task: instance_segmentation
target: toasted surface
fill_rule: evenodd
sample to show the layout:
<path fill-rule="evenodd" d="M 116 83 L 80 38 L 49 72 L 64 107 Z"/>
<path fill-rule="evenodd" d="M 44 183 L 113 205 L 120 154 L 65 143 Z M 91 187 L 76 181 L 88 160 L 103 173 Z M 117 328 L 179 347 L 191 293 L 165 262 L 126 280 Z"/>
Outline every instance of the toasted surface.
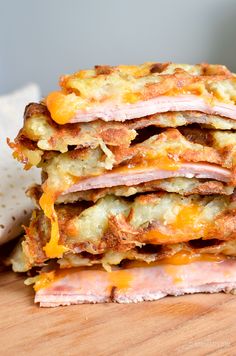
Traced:
<path fill-rule="evenodd" d="M 129 105 L 138 104 L 163 95 L 170 96 L 175 96 L 188 93 L 199 96 L 207 101 L 219 100 L 230 104 L 235 102 L 235 75 L 230 72 L 225 66 L 205 64 L 192 65 L 169 63 L 145 63 L 139 66 L 131 65 L 122 65 L 114 67 L 108 66 L 97 66 L 91 70 L 83 70 L 71 75 L 63 76 L 60 81 L 61 91 L 50 93 L 46 99 L 46 103 L 53 119 L 56 123 L 63 124 L 79 120 L 84 121 L 86 114 L 90 114 L 95 107 L 96 111 L 88 120 L 93 120 L 99 116 L 107 120 L 119 119 L 119 117 L 110 117 L 103 113 L 103 109 L 113 105 L 118 106 L 127 105 L 125 110 L 129 110 Z M 120 120 L 124 121 L 128 116 L 124 114 Z"/>
<path fill-rule="evenodd" d="M 212 196 L 204 197 L 197 195 L 183 197 L 177 194 L 165 193 L 156 194 L 142 195 L 137 197 L 132 201 L 110 196 L 102 198 L 94 204 L 83 203 L 60 205 L 56 206 L 60 233 L 60 239 L 59 243 L 67 248 L 66 254 L 86 252 L 93 254 L 102 254 L 109 251 L 120 252 L 126 252 L 134 248 L 144 246 L 148 244 L 160 245 L 173 244 L 199 239 L 216 239 L 224 241 L 236 239 L 236 232 L 235 203 L 232 196 Z M 22 245 L 29 265 L 41 264 L 48 259 L 43 248 L 50 239 L 50 223 L 41 210 L 34 210 L 30 225 L 26 230 L 26 235 Z"/>

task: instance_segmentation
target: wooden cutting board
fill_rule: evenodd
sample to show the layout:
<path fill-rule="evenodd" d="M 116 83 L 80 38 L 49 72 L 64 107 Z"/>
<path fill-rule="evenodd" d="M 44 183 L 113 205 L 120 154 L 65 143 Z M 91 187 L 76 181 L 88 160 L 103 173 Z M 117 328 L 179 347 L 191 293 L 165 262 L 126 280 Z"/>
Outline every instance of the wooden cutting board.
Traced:
<path fill-rule="evenodd" d="M 32 288 L 23 286 L 24 276 L 5 271 L 0 273 L 0 314 L 1 318 L 0 345 L 0 355 L 6 356 L 23 355 L 87 355 L 102 355 L 144 355 L 194 355 L 236 355 L 236 296 L 229 294 L 222 294 L 206 295 L 202 294 L 179 297 L 169 297 L 156 302 L 149 302 L 138 304 L 125 305 L 119 304 L 83 305 L 46 309 L 41 308 L 33 304 L 33 293 Z"/>

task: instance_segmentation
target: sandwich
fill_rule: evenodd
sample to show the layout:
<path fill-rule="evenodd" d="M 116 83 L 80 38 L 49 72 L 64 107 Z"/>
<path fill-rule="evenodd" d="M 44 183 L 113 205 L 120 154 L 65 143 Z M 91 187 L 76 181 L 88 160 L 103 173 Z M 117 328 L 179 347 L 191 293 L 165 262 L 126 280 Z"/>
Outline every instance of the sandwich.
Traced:
<path fill-rule="evenodd" d="M 138 66 L 97 66 L 90 70 L 82 70 L 72 75 L 63 76 L 60 80 L 60 91 L 52 92 L 41 103 L 31 103 L 25 108 L 24 123 L 14 142 L 9 142 L 14 158 L 23 163 L 26 169 L 36 166 L 41 169 L 42 184 L 29 187 L 26 194 L 33 200 L 35 206 L 29 226 L 25 227 L 25 236 L 11 256 L 13 271 L 29 273 L 26 284 L 33 284 L 36 292 L 35 301 L 45 307 L 83 303 L 92 303 L 113 301 L 126 303 L 158 299 L 167 295 L 181 295 L 186 293 L 232 291 L 236 288 L 236 119 L 236 76 L 224 66 L 207 64 L 191 65 L 168 63 L 146 63 Z"/>

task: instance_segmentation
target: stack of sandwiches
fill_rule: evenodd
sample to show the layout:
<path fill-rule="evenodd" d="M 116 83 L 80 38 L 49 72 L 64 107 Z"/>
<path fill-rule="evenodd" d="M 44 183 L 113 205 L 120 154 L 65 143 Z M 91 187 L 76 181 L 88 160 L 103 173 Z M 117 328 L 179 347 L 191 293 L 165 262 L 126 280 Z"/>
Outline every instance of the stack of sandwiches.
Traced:
<path fill-rule="evenodd" d="M 25 227 L 25 235 L 11 256 L 14 271 L 32 273 L 25 283 L 33 284 L 36 292 L 35 301 L 45 307 L 92 302 L 135 302 L 147 300 L 156 300 L 167 295 L 181 295 L 186 293 L 232 291 L 236 288 L 236 196 L 234 190 L 236 179 L 236 77 L 225 66 L 205 64 L 191 65 L 168 63 L 146 63 L 138 66 L 97 66 L 90 70 L 82 70 L 72 75 L 63 76 L 60 80 L 60 90 L 49 94 L 41 103 L 31 103 L 25 108 L 24 124 L 14 142 L 10 143 L 15 158 L 24 163 L 26 170 L 35 165 L 42 170 L 42 184 L 30 187 L 26 194 L 34 201 L 35 206 L 29 226 Z"/>

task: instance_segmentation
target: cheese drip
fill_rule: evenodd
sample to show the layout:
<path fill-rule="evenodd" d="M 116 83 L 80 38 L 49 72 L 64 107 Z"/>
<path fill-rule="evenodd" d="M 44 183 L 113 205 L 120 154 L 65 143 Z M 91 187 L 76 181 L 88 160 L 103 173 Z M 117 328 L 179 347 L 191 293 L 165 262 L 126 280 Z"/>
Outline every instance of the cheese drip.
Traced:
<path fill-rule="evenodd" d="M 49 242 L 43 248 L 48 258 L 60 258 L 62 257 L 64 252 L 69 251 L 67 250 L 69 249 L 64 246 L 59 244 L 59 237 L 60 239 L 58 220 L 56 212 L 54 206 L 55 199 L 55 195 L 46 188 L 44 188 L 44 192 L 41 197 L 39 203 L 41 207 L 44 212 L 45 216 L 49 218 L 51 223 L 51 234 Z"/>
<path fill-rule="evenodd" d="M 129 173 L 129 171 L 144 170 L 154 168 L 152 169 L 157 169 L 169 171 L 175 171 L 181 168 L 181 163 L 180 161 L 176 161 L 168 157 L 169 156 L 162 155 L 161 156 L 159 152 L 153 152 L 149 151 L 143 158 L 138 158 L 138 160 L 136 161 L 131 159 L 129 163 L 126 165 L 119 167 L 113 169 L 112 172 L 118 173 Z"/>
<path fill-rule="evenodd" d="M 69 123 L 70 121 L 76 113 L 76 112 L 80 107 L 80 98 L 73 93 L 69 94 L 65 94 L 61 92 L 53 92 L 48 95 L 46 99 L 46 103 L 47 107 L 51 114 L 53 120 L 57 123 L 61 125 Z"/>

